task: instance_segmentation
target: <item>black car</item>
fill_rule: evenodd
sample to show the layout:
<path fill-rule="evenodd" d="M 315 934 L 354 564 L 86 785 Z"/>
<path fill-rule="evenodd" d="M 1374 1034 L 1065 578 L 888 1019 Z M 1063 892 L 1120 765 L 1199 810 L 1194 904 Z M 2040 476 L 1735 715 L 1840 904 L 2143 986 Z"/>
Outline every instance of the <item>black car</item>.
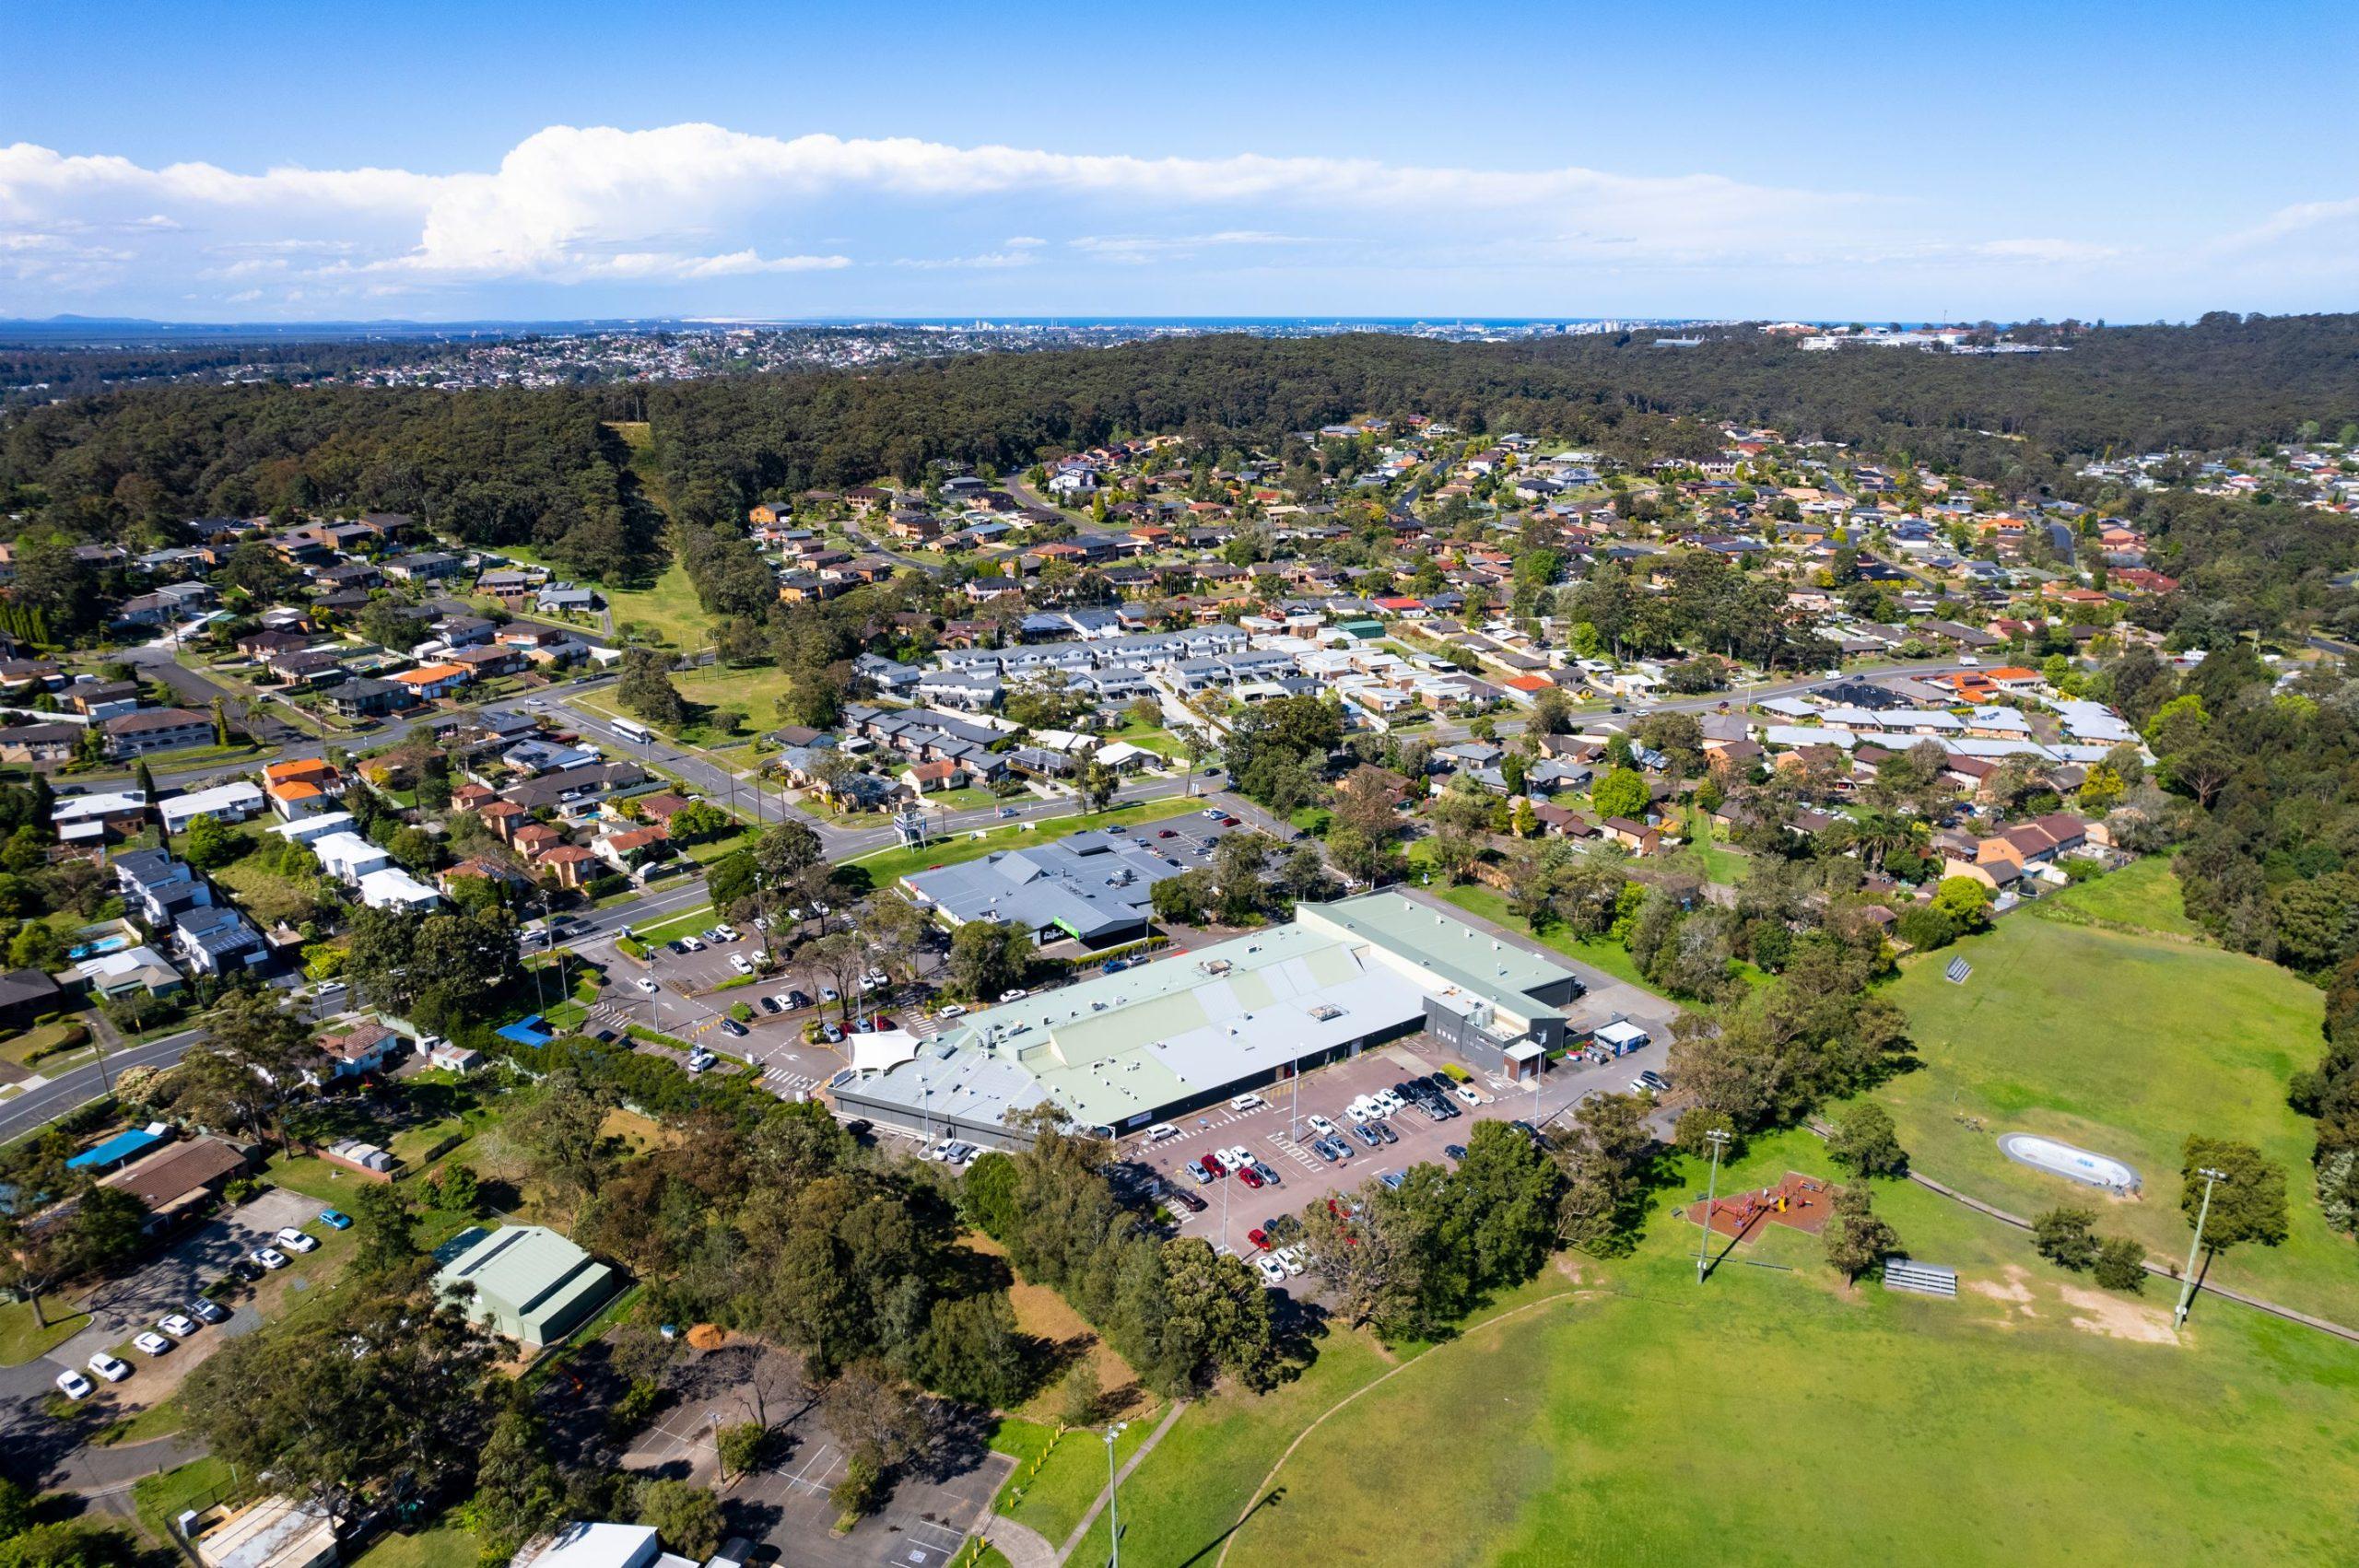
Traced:
<path fill-rule="evenodd" d="M 1163 1196 L 1196 1212 L 1203 1212 L 1207 1207 L 1205 1200 L 1191 1191 L 1168 1187 L 1163 1189 Z"/>
<path fill-rule="evenodd" d="M 229 1311 L 209 1299 L 200 1297 L 191 1302 L 186 1309 L 188 1315 L 206 1324 L 217 1324 L 227 1321 L 231 1316 Z"/>
<path fill-rule="evenodd" d="M 258 1281 L 264 1278 L 267 1271 L 259 1264 L 241 1257 L 229 1265 L 229 1272 L 239 1280 L 250 1283 Z"/>
<path fill-rule="evenodd" d="M 1464 1146 L 1453 1143 L 1446 1146 L 1444 1153 L 1454 1162 L 1462 1162 L 1466 1157 L 1468 1152 Z"/>
<path fill-rule="evenodd" d="M 1437 1071 L 1423 1081 L 1438 1093 L 1447 1095 L 1453 1094 L 1457 1082 L 1445 1073 Z"/>
<path fill-rule="evenodd" d="M 763 996 L 758 1002 L 762 1012 L 768 1014 L 776 1014 L 782 1012 L 782 1007 L 775 996 Z"/>

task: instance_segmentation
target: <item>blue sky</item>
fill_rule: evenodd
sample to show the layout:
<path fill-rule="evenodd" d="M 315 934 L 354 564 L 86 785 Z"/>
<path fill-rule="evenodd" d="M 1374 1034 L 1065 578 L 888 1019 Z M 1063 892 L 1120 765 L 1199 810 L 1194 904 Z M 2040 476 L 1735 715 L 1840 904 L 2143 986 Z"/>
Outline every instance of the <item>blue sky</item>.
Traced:
<path fill-rule="evenodd" d="M 250 2 L 0 9 L 0 315 L 131 314 L 180 319 L 1181 314 L 2184 318 L 2205 310 L 2359 308 L 2359 6 L 1267 6 L 402 4 L 370 8 Z"/>

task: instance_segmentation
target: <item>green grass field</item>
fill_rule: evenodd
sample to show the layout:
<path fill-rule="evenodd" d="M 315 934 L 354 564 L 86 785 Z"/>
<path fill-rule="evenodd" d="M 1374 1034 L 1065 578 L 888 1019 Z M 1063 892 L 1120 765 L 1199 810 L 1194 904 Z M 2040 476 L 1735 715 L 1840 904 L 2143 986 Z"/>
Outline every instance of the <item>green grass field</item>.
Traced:
<path fill-rule="evenodd" d="M 2184 1258 L 2189 1234 L 2177 1208 L 2181 1145 L 2194 1132 L 2249 1141 L 2287 1173 L 2293 1234 L 2280 1248 L 2240 1247 L 2221 1257 L 2213 1279 L 2341 1322 L 2359 1324 L 2359 1249 L 2324 1225 L 2310 1180 L 2311 1125 L 2284 1106 L 2286 1080 L 2320 1053 L 2321 995 L 2294 976 L 2259 960 L 2187 942 L 2017 915 L 1990 933 L 1910 964 L 1886 993 L 1907 1011 L 1923 1067 L 1879 1091 L 1917 1164 L 1928 1174 L 2026 1216 L 2066 1200 L 2099 1209 L 2107 1227 L 2139 1238 L 2157 1258 Z M 2142 1198 L 2124 1202 L 2005 1160 L 1995 1139 L 2016 1129 L 2050 1134 L 2137 1166 L 2146 1185 Z M 1970 961 L 1973 977 L 1962 987 L 1942 977 L 1951 955 Z M 2114 907 L 2136 910 L 2116 892 Z"/>
<path fill-rule="evenodd" d="M 37 1322 L 31 1303 L 23 1301 L 0 1302 L 0 1366 L 17 1366 L 43 1354 L 80 1330 L 89 1320 L 88 1315 L 75 1310 L 65 1296 L 53 1293 L 42 1296 L 41 1306 L 49 1321 L 45 1327 Z"/>
<path fill-rule="evenodd" d="M 1613 940 L 1583 940 L 1558 928 L 1532 938 L 1548 947 L 1631 984 L 1645 985 L 1626 948 Z M 1439 888 L 1442 897 L 1462 908 L 1515 930 L 1530 934 L 1528 924 L 1510 912 L 1504 895 L 1477 883 Z"/>
<path fill-rule="evenodd" d="M 1658 1210 L 1635 1256 L 1607 1264 L 1576 1257 L 1496 1306 L 1463 1336 L 1396 1363 L 1355 1334 L 1330 1334 L 1308 1375 L 1263 1398 L 1225 1394 L 1191 1408 L 1123 1489 L 1124 1561 L 1140 1565 L 1589 1563 L 2070 1562 L 2082 1565 L 2225 1559 L 2253 1563 L 2334 1562 L 2348 1548 L 2343 1503 L 2359 1479 L 2359 1442 L 2337 1413 L 2359 1389 L 2359 1348 L 2218 1303 L 2205 1307 L 2180 1345 L 2167 1344 L 2167 1298 L 2110 1296 L 2040 1263 L 2018 1234 L 1909 1185 L 1878 1185 L 1876 1201 L 1914 1255 L 1957 1266 L 1964 1288 L 1953 1302 L 1839 1286 L 1812 1238 L 1779 1230 L 1741 1249 L 1696 1286 L 1691 1229 Z M 1766 1181 L 1789 1167 L 1827 1172 L 1816 1141 L 1792 1133 L 1763 1143 L 1724 1174 L 1723 1188 Z M 1103 1562 L 1108 1531 L 1102 1519 L 1074 1561 Z"/>
<path fill-rule="evenodd" d="M 1074 1429 L 1059 1437 L 1052 1426 L 1012 1418 L 1001 1421 L 991 1445 L 1018 1457 L 1018 1467 L 995 1501 L 995 1512 L 1041 1533 L 1052 1544 L 1062 1544 L 1107 1485 L 1106 1445 L 1099 1428 Z M 1126 1422 L 1115 1444 L 1115 1464 L 1127 1463 L 1165 1413 L 1161 1406 Z"/>
<path fill-rule="evenodd" d="M 652 631 L 660 641 L 686 651 L 706 646 L 710 640 L 710 618 L 703 610 L 684 567 L 675 558 L 649 584 L 629 586 L 592 582 L 611 610 L 618 635 L 627 622 Z M 565 574 L 527 546 L 501 545 L 499 553 L 528 564 L 547 566 L 562 580 L 583 581 Z"/>
<path fill-rule="evenodd" d="M 2170 860 L 2157 856 L 2140 860 L 2120 870 L 2072 886 L 2042 901 L 2036 911 L 2053 918 L 2067 910 L 2110 926 L 2126 927 L 2168 936 L 2202 939 L 2202 930 L 2185 915 L 2181 890 Z"/>
<path fill-rule="evenodd" d="M 390 1533 L 381 1537 L 355 1560 L 355 1568 L 475 1568 L 479 1559 L 478 1545 L 471 1531 L 460 1525 L 445 1524 L 413 1534 Z"/>

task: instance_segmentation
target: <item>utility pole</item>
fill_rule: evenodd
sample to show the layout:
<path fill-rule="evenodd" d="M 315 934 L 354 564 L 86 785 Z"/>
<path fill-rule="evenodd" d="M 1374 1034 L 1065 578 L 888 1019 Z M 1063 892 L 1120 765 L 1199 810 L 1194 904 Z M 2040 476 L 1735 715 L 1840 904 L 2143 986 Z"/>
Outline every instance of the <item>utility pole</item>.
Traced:
<path fill-rule="evenodd" d="M 2188 1262 L 2182 1289 L 2174 1314 L 2174 1328 L 2183 1328 L 2197 1284 L 2197 1261 L 2215 1184 L 2228 1179 L 2224 1172 L 2207 1167 L 2199 1172 L 2205 1179 L 2206 1185 Z"/>
<path fill-rule="evenodd" d="M 1723 1129 L 1715 1129 L 1705 1134 L 1711 1148 L 1711 1167 L 1708 1186 L 1707 1207 L 1703 1221 L 1697 1260 L 1697 1283 L 1704 1283 L 1708 1269 L 1708 1250 L 1716 1193 L 1717 1173 L 1723 1149 L 1731 1142 L 1731 1134 Z"/>
<path fill-rule="evenodd" d="M 1109 1466 L 1109 1539 L 1110 1546 L 1109 1568 L 1119 1568 L 1121 1528 L 1119 1519 L 1119 1482 L 1115 1461 L 1115 1443 L 1127 1423 L 1113 1423 L 1105 1430 L 1104 1436 Z"/>

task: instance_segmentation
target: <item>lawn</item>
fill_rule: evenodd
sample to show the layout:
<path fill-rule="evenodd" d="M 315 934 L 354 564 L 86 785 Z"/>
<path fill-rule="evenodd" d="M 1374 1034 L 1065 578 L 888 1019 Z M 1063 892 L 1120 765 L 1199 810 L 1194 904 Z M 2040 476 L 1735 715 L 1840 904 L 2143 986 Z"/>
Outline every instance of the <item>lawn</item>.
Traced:
<path fill-rule="evenodd" d="M 354 1561 L 354 1568 L 476 1568 L 480 1552 L 474 1534 L 462 1526 L 450 1523 L 410 1534 L 386 1533 Z"/>
<path fill-rule="evenodd" d="M 2191 939 L 2201 939 L 2203 930 L 2185 915 L 2182 891 L 2169 858 L 2151 855 L 2113 872 L 2081 883 L 2040 901 L 2037 911 L 2051 918 L 2072 919 L 2071 911 L 2106 925 Z"/>
<path fill-rule="evenodd" d="M 702 648 L 710 641 L 710 622 L 682 564 L 672 558 L 651 582 L 639 586 L 621 586 L 593 582 L 612 613 L 618 636 L 628 623 L 651 632 L 656 639 L 675 649 L 688 650 Z M 499 553 L 529 564 L 546 565 L 531 548 L 502 544 Z M 566 580 L 588 582 L 559 572 Z"/>
<path fill-rule="evenodd" d="M 193 1508 L 201 1510 L 233 1495 L 232 1471 L 228 1462 L 207 1457 L 138 1480 L 132 1491 L 137 1517 L 151 1538 L 159 1543 L 170 1542 L 169 1524 L 181 1513 Z"/>
<path fill-rule="evenodd" d="M 53 1293 L 43 1295 L 41 1305 L 50 1321 L 46 1328 L 38 1323 L 31 1303 L 20 1301 L 0 1302 L 0 1365 L 18 1366 L 43 1355 L 87 1325 L 90 1321 L 88 1314 L 74 1311 L 65 1299 Z"/>
<path fill-rule="evenodd" d="M 1606 1264 L 1577 1256 L 1495 1306 L 1461 1337 L 1393 1363 L 1356 1334 L 1331 1333 L 1307 1376 L 1262 1398 L 1226 1393 L 1190 1409 L 1122 1491 L 1125 1560 L 1136 1565 L 1548 1563 L 2071 1562 L 2080 1565 L 2227 1559 L 2250 1563 L 2336 1561 L 2348 1538 L 2341 1503 L 2359 1481 L 2359 1445 L 2337 1413 L 2359 1389 L 2359 1348 L 2236 1308 L 2207 1306 L 2180 1346 L 2167 1342 L 2167 1296 L 2114 1297 L 2039 1263 L 2018 1234 L 1912 1186 L 1879 1184 L 1876 1203 L 1914 1254 L 1959 1268 L 1962 1295 L 1948 1301 L 1840 1287 L 1809 1237 L 1777 1230 L 1722 1262 L 1704 1287 L 1694 1282 L 1693 1230 L 1658 1211 L 1634 1256 Z M 1723 1188 L 1763 1183 L 1788 1167 L 1826 1172 L 1816 1141 L 1793 1133 L 1766 1141 L 1723 1174 Z M 1104 1560 L 1104 1521 L 1074 1561 Z"/>
<path fill-rule="evenodd" d="M 1108 812 L 1042 819 L 1035 831 L 1027 833 L 1018 825 L 984 830 L 981 839 L 963 836 L 938 840 L 931 845 L 878 851 L 846 863 L 868 872 L 874 887 L 888 887 L 909 873 L 936 865 L 956 864 L 999 850 L 1053 841 L 1080 831 L 1104 826 L 1134 826 L 1164 821 L 1197 809 L 1193 801 L 1176 796 L 1119 806 Z"/>
<path fill-rule="evenodd" d="M 1106 1486 L 1108 1472 L 1103 1427 L 1075 1428 L 1058 1434 L 1055 1426 L 1022 1421 L 1004 1421 L 992 1439 L 992 1447 L 1017 1455 L 1020 1462 L 994 1504 L 998 1513 L 1041 1533 L 1051 1544 L 1062 1544 Z M 1128 1462 L 1161 1418 L 1162 1407 L 1124 1422 L 1115 1443 L 1115 1465 Z"/>
<path fill-rule="evenodd" d="M 2294 1307 L 2359 1325 L 2359 1262 L 2351 1241 L 2325 1226 L 2309 1177 L 2313 1127 L 2283 1104 L 2288 1076 L 2318 1058 L 2323 999 L 2314 988 L 2262 961 L 2179 941 L 2015 916 L 1989 934 L 1910 964 L 1886 993 L 1908 1012 L 1922 1067 L 1879 1091 L 1916 1163 L 1928 1174 L 2022 1214 L 2070 1200 L 2103 1210 L 2107 1226 L 2139 1238 L 2157 1258 L 2184 1258 L 2189 1234 L 2177 1208 L 2182 1142 L 2193 1132 L 2249 1141 L 2288 1175 L 2291 1236 L 2280 1248 L 2240 1247 L 2222 1257 L 2212 1277 Z M 1995 1139 L 2015 1129 L 2045 1133 L 2132 1164 L 2144 1178 L 2143 1198 L 2122 1202 L 2004 1159 Z M 1970 962 L 1972 977 L 1961 987 L 1942 978 L 1952 956 Z"/>
<path fill-rule="evenodd" d="M 1619 942 L 1607 939 L 1580 939 L 1561 929 L 1554 929 L 1532 939 L 1562 954 L 1634 985 L 1645 986 L 1627 950 Z M 1441 888 L 1441 895 L 1452 904 L 1515 930 L 1530 934 L 1528 924 L 1509 912 L 1505 895 L 1478 883 Z"/>

